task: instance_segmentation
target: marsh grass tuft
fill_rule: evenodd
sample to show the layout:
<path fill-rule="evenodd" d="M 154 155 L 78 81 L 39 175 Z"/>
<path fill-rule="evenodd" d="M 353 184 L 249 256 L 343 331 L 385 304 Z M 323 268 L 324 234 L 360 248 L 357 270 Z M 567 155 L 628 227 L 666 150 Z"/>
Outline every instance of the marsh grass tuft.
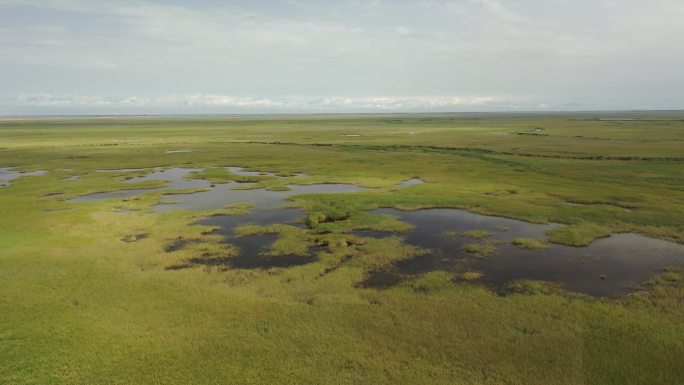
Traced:
<path fill-rule="evenodd" d="M 137 232 L 139 233 L 130 234 L 126 235 L 120 239 L 122 240 L 120 241 L 129 243 L 138 241 L 146 238 L 150 235 L 148 234 L 143 232 Z"/>
<path fill-rule="evenodd" d="M 591 223 L 580 223 L 582 224 L 569 225 L 551 229 L 547 234 L 550 241 L 554 243 L 577 247 L 586 246 L 596 239 L 610 236 L 610 229 Z"/>
<path fill-rule="evenodd" d="M 476 256 L 482 258 L 491 256 L 496 252 L 497 243 L 492 241 L 486 241 L 479 243 L 468 243 L 463 245 L 462 250 L 468 253 Z"/>
<path fill-rule="evenodd" d="M 493 234 L 488 231 L 484 230 L 469 230 L 463 233 L 464 238 L 465 237 L 475 239 L 484 239 L 489 237 Z"/>
<path fill-rule="evenodd" d="M 424 294 L 428 294 L 443 290 L 453 286 L 452 281 L 452 276 L 446 272 L 440 271 L 436 271 L 424 274 L 415 279 L 410 281 L 408 285 L 413 291 Z"/>
<path fill-rule="evenodd" d="M 529 280 L 519 280 L 509 283 L 506 288 L 506 289 L 509 294 L 529 295 L 545 295 L 561 293 L 564 291 L 561 286 L 555 283 L 543 281 Z"/>
<path fill-rule="evenodd" d="M 514 238 L 511 242 L 511 244 L 521 249 L 534 250 L 540 250 L 545 249 L 549 247 L 547 243 L 543 240 L 534 239 L 528 238 Z"/>
<path fill-rule="evenodd" d="M 459 277 L 463 280 L 468 282 L 472 282 L 477 281 L 483 278 L 484 276 L 485 275 L 481 272 L 475 271 L 468 271 L 461 273 Z"/>
<path fill-rule="evenodd" d="M 447 238 L 453 238 L 457 237 L 461 235 L 459 232 L 451 230 L 446 230 L 442 232 L 442 236 L 443 236 Z"/>

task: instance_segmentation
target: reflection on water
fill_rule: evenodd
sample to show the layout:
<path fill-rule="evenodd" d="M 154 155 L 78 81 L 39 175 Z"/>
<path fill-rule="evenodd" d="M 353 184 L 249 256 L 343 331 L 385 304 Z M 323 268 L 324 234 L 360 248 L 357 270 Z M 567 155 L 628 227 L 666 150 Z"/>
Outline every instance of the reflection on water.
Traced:
<path fill-rule="evenodd" d="M 607 238 L 597 240 L 587 247 L 578 248 L 552 244 L 545 250 L 524 250 L 511 245 L 511 239 L 519 237 L 544 239 L 546 231 L 559 225 L 539 225 L 503 218 L 480 215 L 456 209 L 436 209 L 413 211 L 402 211 L 394 209 L 379 209 L 372 213 L 395 215 L 406 222 L 414 225 L 416 229 L 404 235 L 407 243 L 431 250 L 430 254 L 399 262 L 391 268 L 371 274 L 363 285 L 369 287 L 383 287 L 394 284 L 405 278 L 436 270 L 456 271 L 465 269 L 485 273 L 482 282 L 501 288 L 513 280 L 528 279 L 551 281 L 561 283 L 569 290 L 599 296 L 613 296 L 627 293 L 667 266 L 684 263 L 684 245 L 650 238 L 634 234 L 617 234 Z M 492 256 L 477 258 L 461 250 L 465 244 L 482 242 L 495 243 L 496 251 Z M 492 234 L 485 240 L 477 240 L 467 237 L 462 233 L 475 229 L 487 231 Z M 386 233 L 358 233 L 363 236 L 384 237 Z"/>
<path fill-rule="evenodd" d="M 531 278 L 564 283 L 567 288 L 573 291 L 602 296 L 625 294 L 631 291 L 666 267 L 684 263 L 684 246 L 662 240 L 645 237 L 637 234 L 616 234 L 606 238 L 597 240 L 587 247 L 577 248 L 559 245 L 551 245 L 549 249 L 538 252 L 524 252 L 509 244 L 503 246 L 498 257 L 478 261 L 474 264 L 473 269 L 485 272 L 485 281 L 493 283 L 504 282 L 524 278 Z"/>

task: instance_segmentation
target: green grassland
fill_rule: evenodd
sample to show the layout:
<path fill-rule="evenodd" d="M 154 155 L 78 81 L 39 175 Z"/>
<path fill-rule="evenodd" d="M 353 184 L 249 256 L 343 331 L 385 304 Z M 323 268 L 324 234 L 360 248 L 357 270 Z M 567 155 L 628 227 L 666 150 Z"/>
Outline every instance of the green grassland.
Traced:
<path fill-rule="evenodd" d="M 380 207 L 412 208 L 451 207 L 539 223 L 559 223 L 544 240 L 520 240 L 521 247 L 546 246 L 546 242 L 580 246 L 615 232 L 634 232 L 684 244 L 684 114 L 670 113 L 584 114 L 543 114 L 385 115 L 71 118 L 0 120 L 0 167 L 51 171 L 45 175 L 19 178 L 0 190 L 0 384 L 579 384 L 679 384 L 684 379 L 684 270 L 674 266 L 630 296 L 607 299 L 569 293 L 548 282 L 516 281 L 505 294 L 478 284 L 480 272 L 432 272 L 388 289 L 358 288 L 366 273 L 425 252 L 404 243 L 401 234 L 411 227 L 391 217 L 368 214 L 368 210 Z M 218 183 L 234 180 L 273 190 L 287 189 L 287 179 L 303 183 L 353 183 L 373 189 L 347 194 L 314 194 L 295 196 L 291 204 L 307 211 L 306 229 L 283 225 L 242 227 L 240 234 L 270 233 L 279 235 L 268 255 L 302 254 L 304 244 L 325 246 L 315 262 L 292 268 L 234 269 L 200 265 L 174 269 L 204 255 L 228 259 L 239 251 L 194 222 L 213 214 L 241 215 L 252 208 L 243 205 L 208 211 L 152 212 L 153 204 L 174 198 L 153 192 L 130 198 L 73 204 L 64 200 L 89 193 L 164 185 L 163 181 L 123 184 L 124 178 L 145 173 L 95 172 L 99 169 L 146 168 L 153 167 L 190 167 L 204 170 L 192 176 Z M 290 179 L 236 176 L 224 170 L 227 165 L 277 173 Z M 396 235 L 378 241 L 348 234 L 357 229 L 394 230 Z M 425 184 L 400 189 L 399 182 L 419 176 Z M 475 253 L 492 241 L 471 239 Z M 186 246 L 169 252 L 167 246 L 180 238 Z M 472 229 L 471 238 L 486 238 L 485 234 Z"/>

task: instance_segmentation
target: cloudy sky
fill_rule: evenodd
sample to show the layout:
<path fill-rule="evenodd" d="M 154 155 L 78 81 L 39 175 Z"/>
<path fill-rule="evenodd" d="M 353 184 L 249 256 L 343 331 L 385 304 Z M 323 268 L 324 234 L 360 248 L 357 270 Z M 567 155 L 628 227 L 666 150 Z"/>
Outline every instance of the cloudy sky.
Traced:
<path fill-rule="evenodd" d="M 275 113 L 328 112 L 492 111 L 630 109 L 684 109 L 684 0 L 490 0 L 394 1 L 296 0 L 289 1 L 149 0 L 0 0 L 0 114 Z"/>

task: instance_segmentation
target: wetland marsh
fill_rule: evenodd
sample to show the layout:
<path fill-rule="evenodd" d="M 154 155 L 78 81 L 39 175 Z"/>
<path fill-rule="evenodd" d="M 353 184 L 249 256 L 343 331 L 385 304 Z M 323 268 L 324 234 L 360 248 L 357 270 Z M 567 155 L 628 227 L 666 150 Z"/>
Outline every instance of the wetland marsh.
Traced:
<path fill-rule="evenodd" d="M 276 382 L 286 376 L 291 383 L 624 384 L 674 384 L 684 378 L 684 151 L 684 116 L 678 113 L 581 113 L 573 114 L 507 114 L 147 117 L 0 120 L 0 292 L 1 355 L 0 381 L 10 383 L 218 383 L 232 377 L 247 383 Z M 544 135 L 527 135 L 542 126 Z"/>

